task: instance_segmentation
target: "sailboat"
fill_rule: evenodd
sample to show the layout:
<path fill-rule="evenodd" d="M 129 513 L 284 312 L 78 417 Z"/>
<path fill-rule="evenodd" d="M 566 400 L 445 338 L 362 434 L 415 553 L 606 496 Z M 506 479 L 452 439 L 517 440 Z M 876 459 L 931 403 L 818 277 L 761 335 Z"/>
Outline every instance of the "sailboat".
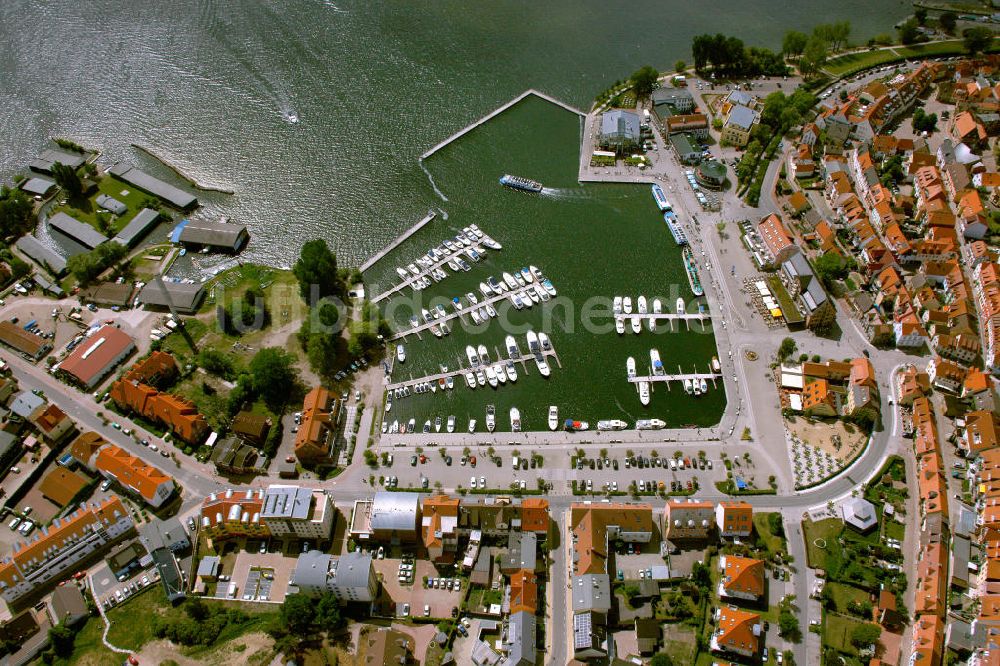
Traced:
<path fill-rule="evenodd" d="M 442 420 L 440 416 L 437 416 L 434 422 L 434 426 L 435 432 L 440 432 L 442 425 Z"/>

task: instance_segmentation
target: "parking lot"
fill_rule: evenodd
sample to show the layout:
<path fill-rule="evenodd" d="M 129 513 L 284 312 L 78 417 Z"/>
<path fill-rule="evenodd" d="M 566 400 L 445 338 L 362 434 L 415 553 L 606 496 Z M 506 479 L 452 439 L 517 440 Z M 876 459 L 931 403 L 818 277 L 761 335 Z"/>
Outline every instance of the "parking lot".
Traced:
<path fill-rule="evenodd" d="M 467 581 L 462 579 L 460 591 L 424 587 L 424 578 L 437 580 L 442 576 L 430 561 L 420 560 L 414 562 L 414 573 L 412 585 L 401 582 L 398 577 L 400 559 L 393 558 L 373 561 L 375 569 L 382 576 L 383 588 L 398 608 L 402 609 L 402 604 L 409 604 L 409 615 L 418 617 L 425 616 L 424 610 L 425 606 L 430 606 L 427 616 L 435 618 L 451 618 L 453 609 L 458 607 L 467 587 Z"/>
<path fill-rule="evenodd" d="M 297 558 L 278 552 L 269 552 L 265 553 L 241 551 L 235 554 L 235 558 L 230 572 L 223 565 L 223 574 L 229 577 L 228 581 L 220 584 L 219 588 L 223 590 L 223 597 L 229 582 L 236 582 L 236 598 L 248 601 L 265 601 L 277 603 L 283 602 L 288 590 L 288 586 L 295 569 Z"/>

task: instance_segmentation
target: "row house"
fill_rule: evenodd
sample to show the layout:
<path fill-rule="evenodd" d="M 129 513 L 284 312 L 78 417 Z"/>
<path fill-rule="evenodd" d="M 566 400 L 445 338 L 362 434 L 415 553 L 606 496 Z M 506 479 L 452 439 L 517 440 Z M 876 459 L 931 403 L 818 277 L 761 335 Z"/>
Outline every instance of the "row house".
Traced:
<path fill-rule="evenodd" d="M 982 352 L 985 368 L 993 374 L 1000 374 L 1000 265 L 992 261 L 979 263 L 973 271 L 974 281 L 976 288 L 976 304 L 978 311 L 981 329 L 982 341 Z"/>
<path fill-rule="evenodd" d="M 953 362 L 939 357 L 934 357 L 928 362 L 927 369 L 927 373 L 933 386 L 936 388 L 956 394 L 959 393 L 963 385 L 968 369 Z"/>

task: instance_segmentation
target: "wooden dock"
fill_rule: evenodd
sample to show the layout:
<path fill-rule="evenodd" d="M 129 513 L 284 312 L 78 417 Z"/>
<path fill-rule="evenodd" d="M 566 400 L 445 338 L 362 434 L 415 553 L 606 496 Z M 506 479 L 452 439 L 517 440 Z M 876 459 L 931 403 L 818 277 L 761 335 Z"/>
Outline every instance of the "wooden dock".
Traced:
<path fill-rule="evenodd" d="M 384 248 L 368 259 L 358 268 L 359 272 L 363 273 L 380 260 L 395 249 L 402 243 L 425 226 L 438 215 L 435 211 L 429 210 L 427 215 L 421 220 L 404 232 Z"/>
<path fill-rule="evenodd" d="M 371 300 L 374 304 L 392 296 L 407 287 L 412 287 L 413 282 L 423 277 L 428 276 L 435 269 L 444 266 L 451 260 L 461 256 L 466 262 L 473 262 L 467 256 L 463 256 L 463 251 L 451 252 L 443 257 L 439 260 L 432 263 L 429 267 L 421 269 L 419 273 L 415 275 L 411 274 L 404 280 L 385 291 L 375 296 Z M 490 250 L 481 246 L 482 241 L 486 239 L 493 239 L 487 234 L 483 233 L 483 239 L 480 239 L 467 248 L 463 245 L 463 250 L 478 246 L 484 250 L 480 253 L 484 258 Z"/>
<path fill-rule="evenodd" d="M 529 89 L 518 96 L 499 107 L 492 112 L 464 128 L 433 147 L 420 156 L 421 161 L 429 157 L 441 149 L 514 106 L 529 96 L 533 95 L 578 115 L 585 117 L 585 113 L 565 103 L 535 89 Z"/>
<path fill-rule="evenodd" d="M 458 359 L 459 366 L 457 370 L 439 373 L 418 378 L 413 378 L 398 382 L 389 383 L 385 387 L 386 391 L 392 391 L 398 388 L 411 388 L 418 384 L 427 383 L 437 384 L 437 380 L 463 376 L 468 370 L 474 372 L 487 366 L 495 366 L 500 363 L 505 365 L 508 360 L 521 364 L 521 372 L 525 375 L 529 374 L 529 361 L 530 367 L 534 367 L 534 354 L 521 354 L 512 360 L 505 354 L 501 355 L 498 349 L 494 349 L 498 360 L 472 368 L 461 365 L 462 359 Z M 561 362 L 554 348 L 540 352 L 544 358 L 555 358 L 557 367 L 561 368 Z M 496 388 L 505 385 L 501 383 Z M 488 383 L 483 389 L 489 387 Z"/>
<path fill-rule="evenodd" d="M 488 304 L 493 304 L 505 300 L 509 300 L 512 293 L 516 293 L 522 296 L 522 300 L 526 300 L 533 305 L 539 305 L 530 300 L 530 298 L 523 293 L 526 288 L 518 287 L 518 290 L 508 290 L 501 294 L 482 299 L 477 304 L 464 306 L 460 311 L 449 310 L 446 315 L 431 321 L 395 334 L 390 337 L 390 341 L 399 340 L 415 333 L 419 338 L 419 334 L 426 331 L 436 324 L 440 324 L 446 322 L 459 318 L 463 315 L 468 315 L 471 310 L 480 308 Z M 435 310 L 429 310 L 433 313 Z"/>
<path fill-rule="evenodd" d="M 686 322 L 689 329 L 691 321 L 700 321 L 704 329 L 705 320 L 711 320 L 711 314 L 707 312 L 701 313 L 684 313 L 680 314 L 672 313 L 666 313 L 652 314 L 654 313 L 640 314 L 635 313 L 629 314 L 614 314 L 615 319 L 627 322 L 638 320 L 643 326 L 644 331 L 646 320 L 667 321 L 673 329 L 673 321 L 681 321 Z M 626 328 L 626 333 L 630 330 Z"/>
<path fill-rule="evenodd" d="M 677 374 L 652 375 L 629 377 L 628 381 L 634 384 L 641 382 L 649 382 L 653 387 L 657 383 L 665 383 L 670 391 L 670 383 L 675 382 L 679 382 L 683 383 L 685 380 L 698 381 L 705 380 L 712 383 L 712 388 L 718 388 L 717 383 L 722 377 L 721 372 L 716 372 L 710 371 L 706 373 L 693 372 L 689 373 L 685 373 L 679 365 Z"/>

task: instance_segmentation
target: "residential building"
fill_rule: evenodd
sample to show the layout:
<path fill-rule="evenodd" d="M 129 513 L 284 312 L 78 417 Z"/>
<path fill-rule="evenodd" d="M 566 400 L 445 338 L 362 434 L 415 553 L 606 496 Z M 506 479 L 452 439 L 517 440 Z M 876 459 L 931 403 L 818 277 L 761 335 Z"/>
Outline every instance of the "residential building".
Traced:
<path fill-rule="evenodd" d="M 70 577 L 80 563 L 134 531 L 134 524 L 129 513 L 118 498 L 109 498 L 101 503 L 90 503 L 61 518 L 55 518 L 49 526 L 42 527 L 29 543 L 17 543 L 12 553 L 0 559 L 0 596 L 10 604 L 15 604 L 23 597 L 46 585 Z"/>
<path fill-rule="evenodd" d="M 201 532 L 212 541 L 219 541 L 231 538 L 266 538 L 270 536 L 270 529 L 261 519 L 265 491 L 261 489 L 237 490 L 230 489 L 223 492 L 210 494 L 203 502 L 200 510 Z"/>
<path fill-rule="evenodd" d="M 653 526 L 651 505 L 646 504 L 610 503 L 572 503 L 570 511 L 570 526 L 574 539 L 571 561 L 571 571 L 573 575 L 592 573 L 598 574 L 607 572 L 608 542 L 618 540 L 628 542 L 647 543 L 651 540 Z"/>
<path fill-rule="evenodd" d="M 326 460 L 331 456 L 334 436 L 333 427 L 339 416 L 338 403 L 327 389 L 315 386 L 304 398 L 301 421 L 295 440 L 295 455 L 302 463 L 313 463 Z"/>
<path fill-rule="evenodd" d="M 793 243 L 780 217 L 776 214 L 771 214 L 762 220 L 758 225 L 758 231 L 766 249 L 770 255 L 771 263 L 780 264 L 790 258 L 792 254 L 799 251 L 798 247 Z"/>
<path fill-rule="evenodd" d="M 366 639 L 367 646 L 365 652 L 364 666 L 405 666 L 413 661 L 415 645 L 414 640 L 406 634 L 391 628 L 383 628 L 376 631 L 367 632 Z"/>
<path fill-rule="evenodd" d="M 931 614 L 943 617 L 946 611 L 948 582 L 947 569 L 947 558 L 945 545 L 940 541 L 935 541 L 926 544 L 921 550 L 917 562 L 917 577 L 914 601 L 914 615 L 919 617 L 925 614 Z"/>
<path fill-rule="evenodd" d="M 842 517 L 846 525 L 852 527 L 860 532 L 864 533 L 877 526 L 878 520 L 875 508 L 871 502 L 859 497 L 853 497 L 844 500 L 840 505 Z"/>
<path fill-rule="evenodd" d="M 509 535 L 507 549 L 501 554 L 500 569 L 503 574 L 510 575 L 520 570 L 535 570 L 537 563 L 536 555 L 537 549 L 537 536 L 531 532 L 512 531 Z"/>
<path fill-rule="evenodd" d="M 291 582 L 303 594 L 314 598 L 328 592 L 343 603 L 375 601 L 378 590 L 378 583 L 372 563 L 372 554 L 366 553 L 350 552 L 338 557 L 314 549 L 300 555 Z"/>
<path fill-rule="evenodd" d="M 48 340 L 28 332 L 20 326 L 6 320 L 0 322 L 0 342 L 17 352 L 30 361 L 38 361 L 50 352 L 52 347 Z"/>
<path fill-rule="evenodd" d="M 181 397 L 160 392 L 156 387 L 170 381 L 177 375 L 178 370 L 175 359 L 165 352 L 155 351 L 149 356 L 138 362 L 119 380 L 113 384 L 110 392 L 112 400 L 122 409 L 136 413 L 156 423 L 162 424 L 181 440 L 190 444 L 200 444 L 209 432 L 208 423 L 191 402 Z"/>
<path fill-rule="evenodd" d="M 927 371 L 928 376 L 933 386 L 941 390 L 957 393 L 961 391 L 967 373 L 967 369 L 952 362 L 939 357 L 934 357 L 928 362 Z"/>
<path fill-rule="evenodd" d="M 108 443 L 101 447 L 93 461 L 93 468 L 104 476 L 115 481 L 124 488 L 139 496 L 152 507 L 157 508 L 163 505 L 174 493 L 176 486 L 174 479 L 157 468 L 132 455 L 128 452 L 113 444 Z"/>
<path fill-rule="evenodd" d="M 700 539 L 706 539 L 716 520 L 714 503 L 705 501 L 668 500 L 666 504 L 663 519 L 663 535 L 666 540 L 675 541 Z"/>
<path fill-rule="evenodd" d="M 524 611 L 533 615 L 537 613 L 538 603 L 538 591 L 537 576 L 533 571 L 525 570 L 519 570 L 510 576 L 510 612 L 513 614 Z"/>
<path fill-rule="evenodd" d="M 506 635 L 503 645 L 506 656 L 501 662 L 501 666 L 535 666 L 537 659 L 535 646 L 536 626 L 535 614 L 525 611 L 512 612 L 509 618 Z"/>
<path fill-rule="evenodd" d="M 68 377 L 86 390 L 92 390 L 122 362 L 136 350 L 135 344 L 131 337 L 116 327 L 109 325 L 105 325 L 77 346 L 59 365 L 59 372 Z"/>
<path fill-rule="evenodd" d="M 722 501 L 716 507 L 715 511 L 717 528 L 721 537 L 725 538 L 740 537 L 749 537 L 753 529 L 753 512 L 752 505 L 743 501 Z"/>
<path fill-rule="evenodd" d="M 720 580 L 718 592 L 719 596 L 753 602 L 759 601 L 764 595 L 766 591 L 766 573 L 764 561 L 758 559 L 729 555 L 722 555 L 719 559 L 720 573 Z"/>
<path fill-rule="evenodd" d="M 971 457 L 984 451 L 1000 447 L 1000 417 L 995 412 L 985 411 L 974 411 L 966 414 L 964 431 L 960 431 L 958 442 L 959 446 L 964 450 L 967 457 Z"/>
<path fill-rule="evenodd" d="M 721 140 L 735 146 L 743 147 L 748 144 L 751 132 L 754 127 L 759 121 L 759 113 L 745 106 L 738 104 L 732 107 L 724 120 L 721 136 Z"/>
<path fill-rule="evenodd" d="M 832 385 L 826 379 L 815 379 L 805 385 L 802 392 L 802 408 L 805 413 L 812 416 L 829 417 L 834 417 L 838 415 L 838 403 Z"/>
<path fill-rule="evenodd" d="M 75 585 L 65 585 L 56 587 L 51 596 L 50 606 L 54 622 L 68 626 L 72 626 L 89 617 L 90 613 L 86 601 L 80 588 Z"/>
<path fill-rule="evenodd" d="M 760 637 L 762 633 L 762 626 L 759 614 L 722 606 L 718 609 L 716 628 L 712 635 L 710 642 L 710 649 L 714 652 L 729 652 L 750 658 L 755 657 L 759 651 Z"/>
<path fill-rule="evenodd" d="M 228 436 L 216 442 L 211 451 L 210 458 L 219 472 L 237 474 L 263 474 L 268 459 L 257 449 L 234 436 Z"/>
<path fill-rule="evenodd" d="M 428 558 L 433 561 L 440 561 L 448 557 L 453 557 L 458 545 L 458 518 L 460 503 L 460 499 L 450 497 L 444 494 L 437 494 L 423 500 L 422 505 L 421 534 L 422 542 L 428 554 Z"/>
<path fill-rule="evenodd" d="M 918 617 L 913 625 L 912 634 L 912 655 L 909 662 L 915 666 L 941 664 L 943 656 L 944 628 L 944 621 L 938 616 L 931 614 L 926 614 Z"/>
<path fill-rule="evenodd" d="M 31 414 L 29 420 L 38 430 L 46 442 L 54 446 L 60 444 L 76 431 L 75 423 L 58 407 L 50 403 L 40 407 Z"/>
<path fill-rule="evenodd" d="M 330 539 L 333 529 L 336 511 L 330 498 L 326 491 L 287 485 L 270 485 L 265 492 L 260 514 L 272 537 L 281 538 L 304 538 L 322 540 Z"/>
<path fill-rule="evenodd" d="M 664 105 L 668 105 L 672 113 L 683 114 L 687 114 L 694 111 L 695 104 L 693 96 L 691 92 L 685 88 L 667 87 L 661 87 L 653 91 L 651 95 L 651 102 L 655 108 Z"/>
<path fill-rule="evenodd" d="M 604 573 L 599 574 L 585 574 L 571 577 L 572 608 L 574 613 L 589 612 L 595 612 L 603 616 L 609 612 L 613 605 L 614 597 L 611 591 L 610 576 Z"/>
<path fill-rule="evenodd" d="M 420 524 L 420 506 L 421 494 L 415 493 L 380 491 L 375 494 L 373 498 L 355 501 L 350 524 L 350 535 L 357 540 L 370 540 L 394 544 L 411 543 L 417 540 Z"/>
<path fill-rule="evenodd" d="M 547 534 L 549 529 L 549 501 L 543 498 L 527 497 L 521 501 L 521 531 L 528 531 L 540 534 Z"/>
<path fill-rule="evenodd" d="M 836 317 L 836 312 L 831 300 L 827 296 L 819 280 L 815 275 L 808 261 L 802 253 L 795 253 L 786 261 L 781 264 L 782 271 L 793 286 L 791 295 L 796 301 L 797 305 L 806 319 L 806 326 L 812 330 L 825 330 L 832 325 Z"/>
<path fill-rule="evenodd" d="M 574 658 L 580 660 L 602 658 L 607 655 L 607 650 L 604 646 L 606 633 L 604 628 L 605 617 L 600 614 L 591 612 L 573 614 L 573 636 Z"/>

